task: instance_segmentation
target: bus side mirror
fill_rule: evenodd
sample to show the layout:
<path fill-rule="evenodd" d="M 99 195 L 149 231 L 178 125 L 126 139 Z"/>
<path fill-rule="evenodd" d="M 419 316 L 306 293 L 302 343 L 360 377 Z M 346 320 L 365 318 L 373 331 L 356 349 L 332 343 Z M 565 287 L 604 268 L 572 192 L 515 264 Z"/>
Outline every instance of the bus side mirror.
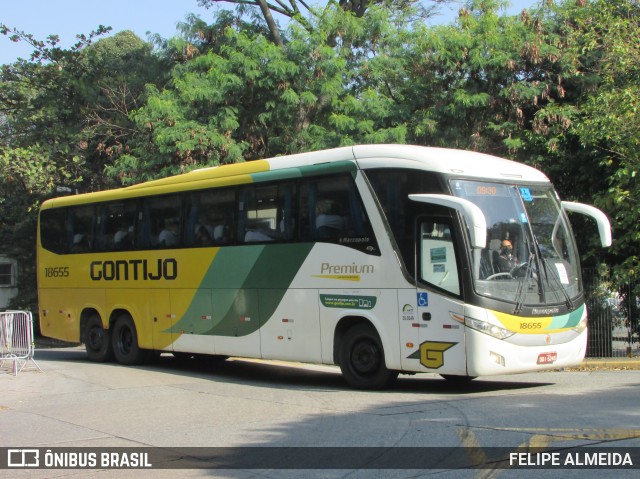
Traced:
<path fill-rule="evenodd" d="M 576 212 L 593 218 L 597 224 L 602 247 L 609 247 L 612 243 L 612 238 L 610 222 L 604 212 L 592 206 L 580 203 L 563 201 L 561 203 L 564 210 L 568 212 Z"/>
<path fill-rule="evenodd" d="M 469 229 L 471 244 L 472 248 L 486 248 L 487 225 L 485 216 L 479 207 L 473 203 L 465 199 L 452 196 L 436 194 L 410 194 L 409 199 L 413 201 L 444 206 L 458 211 L 463 217 Z"/>

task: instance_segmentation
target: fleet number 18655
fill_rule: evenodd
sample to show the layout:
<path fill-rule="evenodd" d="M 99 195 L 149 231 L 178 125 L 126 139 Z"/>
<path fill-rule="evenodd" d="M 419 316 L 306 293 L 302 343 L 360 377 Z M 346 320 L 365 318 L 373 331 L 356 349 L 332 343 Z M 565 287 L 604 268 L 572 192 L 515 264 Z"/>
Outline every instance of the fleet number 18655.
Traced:
<path fill-rule="evenodd" d="M 50 278 L 57 278 L 68 277 L 69 275 L 69 267 L 46 267 L 48 268 L 44 268 L 45 276 L 45 277 Z"/>

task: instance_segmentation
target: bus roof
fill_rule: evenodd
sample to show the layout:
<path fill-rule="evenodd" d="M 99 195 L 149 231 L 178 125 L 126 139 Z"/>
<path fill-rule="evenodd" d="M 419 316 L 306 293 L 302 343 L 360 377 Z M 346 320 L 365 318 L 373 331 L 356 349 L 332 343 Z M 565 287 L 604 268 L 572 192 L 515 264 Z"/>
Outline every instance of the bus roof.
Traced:
<path fill-rule="evenodd" d="M 479 178 L 491 180 L 517 180 L 529 182 L 541 182 L 548 183 L 549 179 L 539 170 L 514 161 L 482 153 L 463 150 L 409 145 L 361 145 L 353 147 L 354 155 L 361 168 L 402 167 L 421 169 L 450 175 Z"/>
<path fill-rule="evenodd" d="M 195 189 L 216 186 L 222 186 L 242 184 L 279 177 L 296 177 L 303 176 L 302 170 L 310 170 L 316 173 L 328 172 L 336 169 L 403 168 L 418 169 L 456 176 L 492 180 L 516 180 L 530 182 L 549 182 L 548 178 L 538 170 L 517 162 L 481 153 L 462 150 L 408 145 L 359 145 L 297 154 L 215 167 L 202 168 L 183 174 L 146 182 L 124 188 L 57 198 L 45 202 L 44 208 L 101 201 L 108 201 L 131 197 L 168 193 L 191 187 Z M 288 175 L 284 170 L 290 170 Z"/>

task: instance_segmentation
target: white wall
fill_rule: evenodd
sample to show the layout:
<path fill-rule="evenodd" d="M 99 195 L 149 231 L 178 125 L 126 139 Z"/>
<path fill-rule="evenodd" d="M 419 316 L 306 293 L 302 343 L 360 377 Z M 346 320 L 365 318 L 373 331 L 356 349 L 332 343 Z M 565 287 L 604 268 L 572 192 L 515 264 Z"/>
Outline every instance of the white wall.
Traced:
<path fill-rule="evenodd" d="M 9 265 L 11 273 L 11 278 L 8 282 L 5 275 L 2 276 L 2 281 L 0 281 L 0 311 L 6 308 L 10 299 L 14 297 L 18 294 L 17 283 L 17 261 L 2 255 L 0 255 L 0 265 L 4 265 L 0 270 L 2 273 L 6 272 L 7 265 Z"/>

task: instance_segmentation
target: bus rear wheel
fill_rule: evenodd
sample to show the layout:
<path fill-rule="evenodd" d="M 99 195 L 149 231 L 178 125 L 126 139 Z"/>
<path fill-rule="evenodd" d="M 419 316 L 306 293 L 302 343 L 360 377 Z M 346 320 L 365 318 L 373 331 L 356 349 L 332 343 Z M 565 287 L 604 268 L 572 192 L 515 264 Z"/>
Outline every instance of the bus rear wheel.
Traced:
<path fill-rule="evenodd" d="M 100 362 L 105 362 L 113 359 L 113 350 L 109 330 L 104 329 L 99 315 L 93 314 L 87 320 L 84 331 L 84 339 L 86 351 L 88 356 L 91 361 Z"/>
<path fill-rule="evenodd" d="M 347 331 L 342 339 L 339 352 L 339 364 L 343 375 L 348 383 L 353 387 L 358 389 L 377 390 L 387 387 L 397 378 L 399 372 L 386 369 L 384 353 L 381 341 L 375 329 L 370 324 L 358 324 Z"/>
<path fill-rule="evenodd" d="M 135 325 L 131 317 L 127 315 L 122 315 L 116 321 L 113 327 L 112 338 L 112 346 L 115 357 L 118 362 L 125 365 L 133 365 L 142 363 L 146 359 L 147 351 L 142 349 L 138 346 L 138 339 Z"/>

